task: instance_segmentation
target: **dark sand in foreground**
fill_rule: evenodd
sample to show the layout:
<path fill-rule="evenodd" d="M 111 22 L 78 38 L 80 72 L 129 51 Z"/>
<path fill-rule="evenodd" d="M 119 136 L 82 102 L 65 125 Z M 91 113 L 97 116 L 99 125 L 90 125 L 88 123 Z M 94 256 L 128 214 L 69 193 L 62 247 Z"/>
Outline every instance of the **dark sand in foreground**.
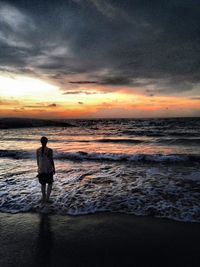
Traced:
<path fill-rule="evenodd" d="M 104 266 L 200 266 L 200 224 L 176 222 L 169 220 L 118 214 L 99 214 L 75 217 L 39 214 L 6 214 L 0 213 L 0 267 L 13 266 L 27 267 L 37 266 Z"/>

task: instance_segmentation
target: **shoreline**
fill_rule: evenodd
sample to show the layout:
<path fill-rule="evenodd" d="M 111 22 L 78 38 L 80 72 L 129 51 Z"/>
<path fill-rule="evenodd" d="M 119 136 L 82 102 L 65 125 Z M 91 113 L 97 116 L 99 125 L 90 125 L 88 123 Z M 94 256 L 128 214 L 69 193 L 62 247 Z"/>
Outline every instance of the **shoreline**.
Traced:
<path fill-rule="evenodd" d="M 144 217 L 115 213 L 99 213 L 90 215 L 72 216 L 54 215 L 38 213 L 20 213 L 14 214 L 4 213 L 0 213 L 0 267 L 14 266 L 32 267 L 41 266 L 149 266 L 199 266 L 199 256 L 200 250 L 199 241 L 200 237 L 199 224 L 188 222 L 180 222 L 162 218 Z"/>

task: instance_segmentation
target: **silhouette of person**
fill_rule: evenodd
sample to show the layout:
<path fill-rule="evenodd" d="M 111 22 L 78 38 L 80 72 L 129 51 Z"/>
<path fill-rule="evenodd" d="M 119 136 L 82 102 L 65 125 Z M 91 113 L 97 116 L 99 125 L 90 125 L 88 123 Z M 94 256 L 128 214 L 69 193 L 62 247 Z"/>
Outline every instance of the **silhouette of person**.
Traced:
<path fill-rule="evenodd" d="M 43 202 L 48 201 L 46 202 L 50 202 L 49 200 L 52 188 L 52 185 L 54 181 L 53 178 L 54 173 L 55 175 L 55 167 L 53 157 L 53 150 L 47 147 L 48 138 L 44 136 L 43 136 L 40 141 L 42 145 L 41 147 L 36 150 L 37 162 L 38 170 L 38 174 L 37 176 L 41 185 L 42 198 L 41 201 Z M 46 184 L 48 184 L 47 189 L 47 194 L 46 191 Z"/>

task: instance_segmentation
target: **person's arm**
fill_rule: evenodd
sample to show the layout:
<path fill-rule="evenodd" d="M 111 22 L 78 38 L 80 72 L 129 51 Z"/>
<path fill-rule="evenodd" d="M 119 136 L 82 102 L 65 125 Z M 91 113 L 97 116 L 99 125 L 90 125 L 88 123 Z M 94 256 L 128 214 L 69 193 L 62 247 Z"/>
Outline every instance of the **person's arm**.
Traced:
<path fill-rule="evenodd" d="M 36 155 L 37 161 L 37 165 L 39 168 L 39 155 L 38 150 L 36 150 Z"/>
<path fill-rule="evenodd" d="M 52 165 L 53 169 L 53 173 L 55 174 L 55 168 L 53 156 L 53 151 L 54 150 L 50 149 L 49 157 L 51 165 Z"/>

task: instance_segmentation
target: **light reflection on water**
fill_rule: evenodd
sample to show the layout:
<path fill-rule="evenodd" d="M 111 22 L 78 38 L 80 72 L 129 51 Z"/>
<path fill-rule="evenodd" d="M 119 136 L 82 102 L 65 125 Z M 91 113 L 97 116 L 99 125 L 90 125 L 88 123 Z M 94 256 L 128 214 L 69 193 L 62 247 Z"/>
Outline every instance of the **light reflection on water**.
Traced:
<path fill-rule="evenodd" d="M 28 129 L 9 130 L 4 130 L 0 132 L 1 138 L 0 143 L 1 149 L 8 150 L 33 150 L 37 149 L 40 145 L 39 141 L 42 135 L 48 136 L 49 140 L 48 145 L 52 148 L 58 151 L 67 152 L 74 152 L 83 151 L 87 152 L 116 153 L 125 153 L 132 154 L 137 153 L 154 154 L 158 153 L 165 154 L 187 154 L 200 153 L 200 146 L 189 145 L 191 146 L 179 145 L 174 144 L 172 145 L 166 144 L 161 144 L 157 142 L 157 138 L 148 137 L 140 136 L 136 137 L 130 136 L 129 137 L 125 136 L 121 137 L 117 136 L 99 135 L 94 135 L 94 133 L 87 135 L 83 129 L 79 132 L 79 135 L 77 135 L 78 129 L 74 128 L 70 129 L 70 135 L 68 129 L 54 129 L 46 128 L 42 130 L 35 128 L 33 129 Z M 104 138 L 108 141 L 103 142 Z M 116 142 L 122 139 L 122 142 Z M 111 139 L 110 143 L 107 139 Z M 133 141 L 136 140 L 136 143 Z"/>

